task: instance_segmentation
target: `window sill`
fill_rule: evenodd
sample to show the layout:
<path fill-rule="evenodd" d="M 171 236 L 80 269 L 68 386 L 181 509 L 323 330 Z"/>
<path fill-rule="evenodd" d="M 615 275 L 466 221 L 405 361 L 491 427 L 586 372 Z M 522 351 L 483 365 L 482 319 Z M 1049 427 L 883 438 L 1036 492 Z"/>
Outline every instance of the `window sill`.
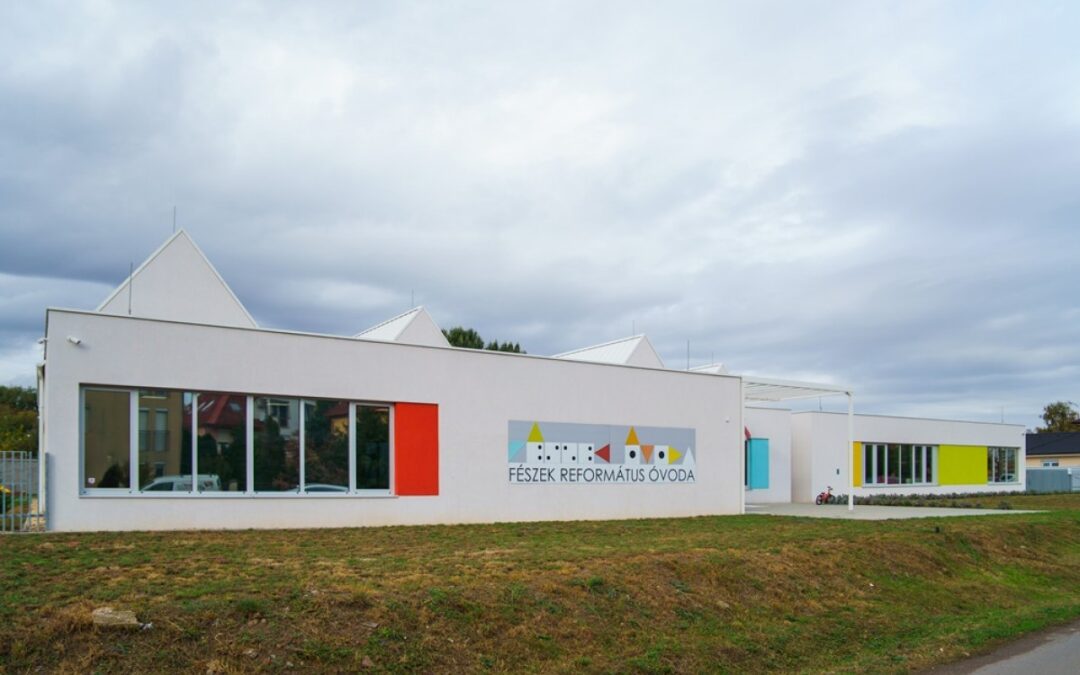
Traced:
<path fill-rule="evenodd" d="M 144 493 L 119 490 L 107 491 L 84 491 L 79 493 L 79 498 L 102 499 L 178 499 L 186 500 L 223 499 L 229 500 L 248 499 L 254 500 L 295 499 L 329 500 L 340 499 L 377 499 L 398 498 L 393 493 L 376 491 L 372 492 L 307 494 L 293 493 L 192 493 L 182 492 L 160 493 L 148 492 Z"/>

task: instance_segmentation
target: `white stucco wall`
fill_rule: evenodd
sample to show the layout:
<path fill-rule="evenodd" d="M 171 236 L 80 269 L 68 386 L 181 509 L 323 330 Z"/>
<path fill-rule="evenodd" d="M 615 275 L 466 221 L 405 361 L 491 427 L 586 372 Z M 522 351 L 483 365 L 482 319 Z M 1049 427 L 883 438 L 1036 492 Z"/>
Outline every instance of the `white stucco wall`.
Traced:
<path fill-rule="evenodd" d="M 742 434 L 739 379 L 713 375 L 578 362 L 492 352 L 438 348 L 270 331 L 189 324 L 52 309 L 47 317 L 46 414 L 45 450 L 50 456 L 49 525 L 57 530 L 322 527 L 403 524 L 691 516 L 740 512 Z M 440 419 L 440 495 L 433 497 L 283 496 L 279 497 L 197 496 L 80 496 L 79 385 L 90 384 L 370 401 L 438 403 Z M 649 485 L 510 485 L 507 476 L 507 422 L 511 419 L 695 428 L 697 483 Z M 64 340 L 69 334 L 81 338 L 79 346 Z"/>
<path fill-rule="evenodd" d="M 813 457 L 812 453 L 814 417 L 800 414 L 791 414 L 792 501 L 803 503 L 812 502 L 816 493 L 812 493 L 814 482 L 812 477 Z"/>
<path fill-rule="evenodd" d="M 769 487 L 765 489 L 747 489 L 745 498 L 747 503 L 787 503 L 792 501 L 791 426 L 791 411 L 786 409 L 765 408 L 748 406 L 745 411 L 745 424 L 754 438 L 769 438 Z"/>
<path fill-rule="evenodd" d="M 811 411 L 792 414 L 793 500 L 803 502 L 810 501 L 830 484 L 836 493 L 847 493 L 849 489 L 849 457 L 846 414 Z M 854 415 L 854 441 L 859 442 L 940 445 L 981 445 L 1019 448 L 1018 467 L 1024 467 L 1025 430 L 1022 425 L 1016 425 L 871 415 Z M 931 486 L 892 485 L 855 488 L 854 495 L 861 496 L 880 494 L 930 494 L 937 493 L 1024 491 L 1024 474 L 1022 470 L 1017 472 L 1021 481 L 1013 484 L 979 484 Z"/>

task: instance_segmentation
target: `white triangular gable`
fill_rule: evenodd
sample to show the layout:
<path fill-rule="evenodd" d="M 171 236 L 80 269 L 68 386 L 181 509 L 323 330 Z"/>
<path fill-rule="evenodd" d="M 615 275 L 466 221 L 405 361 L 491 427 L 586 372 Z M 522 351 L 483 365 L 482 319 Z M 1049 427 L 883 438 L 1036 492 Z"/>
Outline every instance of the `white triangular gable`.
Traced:
<path fill-rule="evenodd" d="M 256 323 L 210 262 L 182 228 L 172 236 L 125 280 L 97 309 L 99 313 L 229 326 L 256 327 Z"/>
<path fill-rule="evenodd" d="M 387 341 L 408 344 L 441 347 L 448 347 L 449 344 L 439 327 L 424 307 L 417 307 L 409 311 L 385 321 L 354 336 L 361 339 Z"/>
<path fill-rule="evenodd" d="M 723 363 L 714 363 L 706 365 L 697 366 L 690 369 L 691 372 L 705 373 L 709 374 L 726 375 L 728 374 L 728 370 Z"/>
<path fill-rule="evenodd" d="M 621 339 L 556 355 L 553 357 L 561 359 L 625 365 L 631 365 L 654 368 L 664 368 L 664 364 L 646 336 L 642 334 Z"/>
<path fill-rule="evenodd" d="M 641 339 L 629 358 L 626 361 L 627 365 L 631 365 L 654 368 L 665 368 L 663 361 L 652 345 L 650 340 L 645 335 L 641 335 Z"/>

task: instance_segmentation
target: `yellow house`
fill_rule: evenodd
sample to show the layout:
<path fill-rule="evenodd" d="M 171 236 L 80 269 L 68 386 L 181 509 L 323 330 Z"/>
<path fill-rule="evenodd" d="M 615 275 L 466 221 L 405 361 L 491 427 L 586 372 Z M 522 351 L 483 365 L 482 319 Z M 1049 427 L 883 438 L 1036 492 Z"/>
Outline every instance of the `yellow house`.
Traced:
<path fill-rule="evenodd" d="M 1055 468 L 1080 467 L 1080 432 L 1057 432 L 1053 433 L 1027 434 L 1027 449 L 1026 468 Z"/>

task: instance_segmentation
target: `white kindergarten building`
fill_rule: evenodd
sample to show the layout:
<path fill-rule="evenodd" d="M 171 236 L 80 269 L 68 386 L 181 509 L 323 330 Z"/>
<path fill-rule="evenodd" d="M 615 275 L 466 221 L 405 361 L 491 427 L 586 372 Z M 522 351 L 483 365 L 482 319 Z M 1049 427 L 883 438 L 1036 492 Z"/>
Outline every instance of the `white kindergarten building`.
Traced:
<path fill-rule="evenodd" d="M 718 366 L 683 372 L 666 368 L 644 335 L 550 357 L 451 348 L 428 313 L 420 307 L 350 337 L 261 329 L 194 243 L 181 229 L 94 310 L 47 309 L 46 350 L 38 375 L 49 529 L 68 531 L 201 528 L 266 528 L 695 516 L 742 513 L 746 502 L 807 501 L 827 485 L 848 493 L 853 471 L 855 493 L 1023 489 L 1023 428 L 1007 425 L 793 412 L 745 405 L 849 390 L 792 383 L 783 385 L 729 375 Z"/>

